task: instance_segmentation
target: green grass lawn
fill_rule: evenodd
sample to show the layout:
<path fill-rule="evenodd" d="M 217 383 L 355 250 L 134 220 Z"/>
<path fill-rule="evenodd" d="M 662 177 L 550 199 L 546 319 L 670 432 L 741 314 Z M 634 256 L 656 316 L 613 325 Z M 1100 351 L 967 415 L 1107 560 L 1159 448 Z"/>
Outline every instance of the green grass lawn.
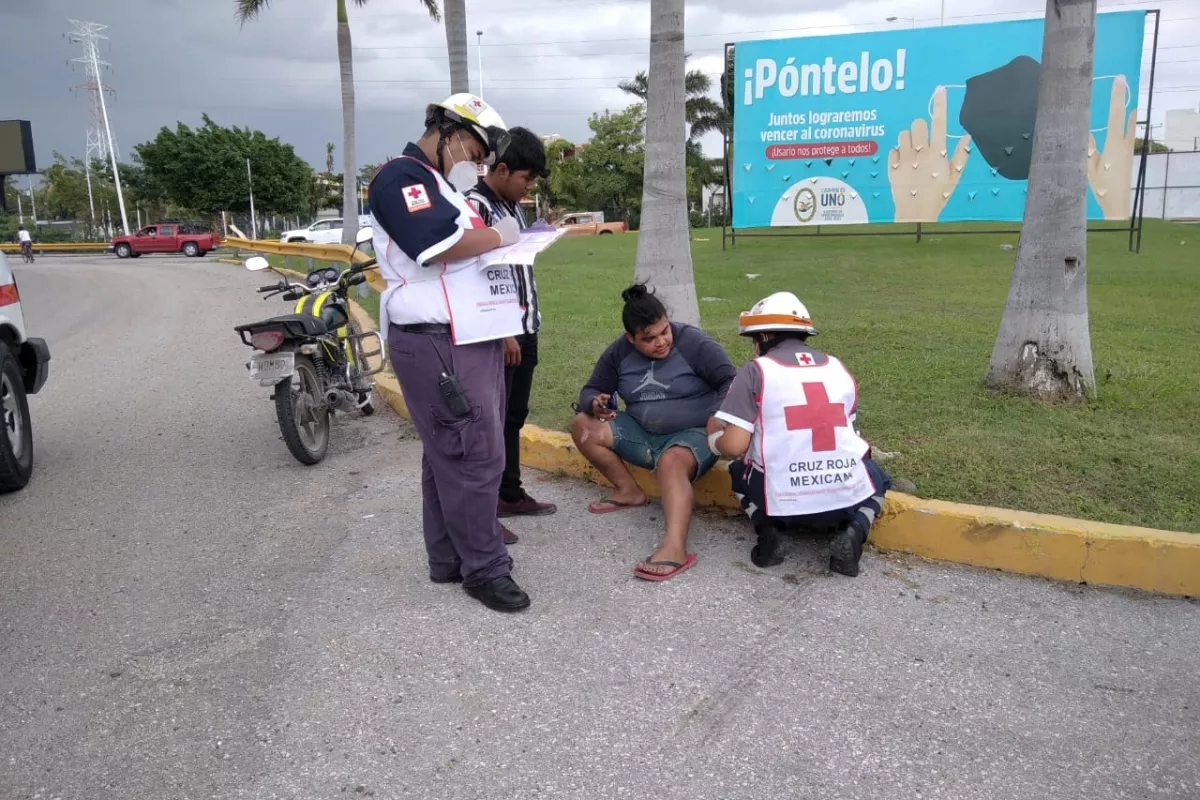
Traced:
<path fill-rule="evenodd" d="M 860 394 L 859 424 L 875 448 L 899 454 L 884 465 L 895 476 L 913 480 L 921 496 L 1200 533 L 1200 227 L 1147 221 L 1141 255 L 1128 254 L 1126 234 L 1093 234 L 1089 240 L 1090 310 L 1099 399 L 1085 407 L 1054 407 L 990 392 L 981 386 L 1005 302 L 1015 251 L 1016 235 L 926 235 L 919 245 L 911 236 L 752 238 L 722 252 L 720 230 L 693 231 L 693 258 L 704 327 L 727 347 L 736 365 L 752 354 L 737 332 L 737 314 L 771 292 L 790 289 L 806 303 L 821 333 L 813 344 L 840 357 L 857 377 Z M 620 292 L 632 281 L 637 235 L 563 239 L 539 259 L 538 273 L 544 320 L 530 421 L 545 428 L 567 430 L 577 394 L 605 346 L 620 333 Z M 373 292 L 362 304 L 377 318 L 379 296 Z"/>
<path fill-rule="evenodd" d="M 914 481 L 921 496 L 1200 533 L 1200 227 L 1147 222 L 1141 255 L 1126 253 L 1127 237 L 1119 233 L 1092 234 L 1089 242 L 1090 310 L 1099 399 L 1086 407 L 1054 407 L 992 393 L 981 386 L 1005 302 L 1015 253 L 1000 246 L 1017 243 L 1016 235 L 927 235 L 919 245 L 910 237 L 745 238 L 723 253 L 720 230 L 694 232 L 693 257 L 704 328 L 725 344 L 736 365 L 752 354 L 736 332 L 737 314 L 771 291 L 791 290 L 806 303 L 821 334 L 813 344 L 840 357 L 857 377 L 860 393 L 859 423 L 875 448 L 900 454 L 884 464 L 894 475 Z M 621 332 L 619 292 L 631 282 L 637 237 L 632 235 L 562 240 L 539 259 L 538 274 L 544 319 L 531 420 L 542 427 L 567 430 L 573 401 L 602 349 Z"/>

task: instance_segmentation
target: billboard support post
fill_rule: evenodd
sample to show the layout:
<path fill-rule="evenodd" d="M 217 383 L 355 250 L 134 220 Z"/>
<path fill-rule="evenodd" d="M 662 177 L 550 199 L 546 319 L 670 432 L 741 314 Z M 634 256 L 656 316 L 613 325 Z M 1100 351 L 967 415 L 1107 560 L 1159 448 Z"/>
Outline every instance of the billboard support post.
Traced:
<path fill-rule="evenodd" d="M 1144 220 L 1145 190 L 1150 143 L 1152 139 L 1150 126 L 1154 89 L 1160 22 L 1160 10 L 1147 10 L 1147 17 L 1154 15 L 1154 32 L 1151 53 L 1151 64 L 1147 96 L 1146 131 L 1142 139 L 1138 176 L 1133 202 L 1133 212 L 1130 219 L 1129 238 L 1129 251 L 1140 254 Z M 1136 245 L 1135 242 L 1135 225 L 1136 227 Z M 1164 187 L 1164 203 L 1166 194 Z"/>

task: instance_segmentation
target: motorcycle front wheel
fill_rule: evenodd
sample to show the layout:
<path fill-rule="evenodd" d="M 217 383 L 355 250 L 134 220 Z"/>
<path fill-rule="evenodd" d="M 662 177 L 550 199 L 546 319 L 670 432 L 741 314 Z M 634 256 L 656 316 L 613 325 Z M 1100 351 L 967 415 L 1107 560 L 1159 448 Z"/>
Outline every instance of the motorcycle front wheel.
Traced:
<path fill-rule="evenodd" d="M 275 399 L 278 421 L 283 438 L 291 454 L 303 464 L 312 465 L 320 462 L 325 456 L 329 445 L 331 415 L 323 403 L 322 386 L 315 366 L 309 357 L 297 354 L 295 358 L 295 374 L 292 378 L 282 381 L 276 386 Z"/>

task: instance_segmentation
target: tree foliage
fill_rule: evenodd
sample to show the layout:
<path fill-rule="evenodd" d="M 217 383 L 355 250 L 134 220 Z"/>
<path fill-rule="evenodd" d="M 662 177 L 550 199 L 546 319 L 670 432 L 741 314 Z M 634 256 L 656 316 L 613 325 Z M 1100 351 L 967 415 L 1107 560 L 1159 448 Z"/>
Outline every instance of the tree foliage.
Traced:
<path fill-rule="evenodd" d="M 261 213 L 280 214 L 302 213 L 309 210 L 313 181 L 312 168 L 296 155 L 292 146 L 248 128 L 224 128 L 204 114 L 202 126 L 194 130 L 181 122 L 174 131 L 164 126 L 155 139 L 134 148 L 143 170 L 146 183 L 181 207 L 213 215 L 223 210 L 239 213 L 249 211 L 249 186 L 245 159 L 250 160 L 256 209 Z"/>
<path fill-rule="evenodd" d="M 699 70 L 690 70 L 685 75 L 685 116 L 688 126 L 688 140 L 693 141 L 706 133 L 724 131 L 731 118 L 731 114 L 722 103 L 717 102 L 710 96 L 712 89 L 712 81 L 707 74 Z M 647 71 L 640 71 L 633 79 L 622 81 L 618 84 L 619 88 L 645 102 L 648 96 L 649 86 Z"/>
<path fill-rule="evenodd" d="M 634 105 L 622 111 L 593 114 L 588 123 L 594 135 L 588 143 L 577 148 L 565 141 L 554 141 L 548 150 L 550 169 L 548 194 L 554 204 L 569 211 L 603 211 L 609 220 L 624 220 L 636 227 L 641 206 L 644 160 L 644 108 L 640 105 Z M 562 157 L 570 149 L 576 149 L 575 158 Z"/>
<path fill-rule="evenodd" d="M 713 86 L 710 77 L 700 70 L 690 70 L 685 75 L 685 117 L 688 127 L 688 134 L 685 152 L 685 163 L 689 203 L 693 209 L 699 210 L 703 208 L 703 188 L 720 183 L 714 165 L 704 156 L 698 140 L 704 134 L 712 132 L 724 133 L 731 123 L 731 107 L 725 104 L 726 81 L 723 75 L 721 84 L 722 102 L 718 102 L 711 97 Z M 642 70 L 633 79 L 619 82 L 619 88 L 645 102 L 648 95 L 648 74 Z"/>

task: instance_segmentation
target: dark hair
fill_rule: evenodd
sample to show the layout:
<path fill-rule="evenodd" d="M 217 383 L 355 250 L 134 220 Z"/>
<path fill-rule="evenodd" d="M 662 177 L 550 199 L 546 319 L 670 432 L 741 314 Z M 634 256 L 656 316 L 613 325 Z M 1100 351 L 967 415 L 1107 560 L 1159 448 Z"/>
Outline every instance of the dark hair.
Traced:
<path fill-rule="evenodd" d="M 543 178 L 548 176 L 546 154 L 544 144 L 532 131 L 522 127 L 509 128 L 510 141 L 498 163 L 506 165 L 510 172 L 528 170 L 536 177 Z"/>
<path fill-rule="evenodd" d="M 758 343 L 761 354 L 765 355 L 771 350 L 788 340 L 797 340 L 806 344 L 810 334 L 800 331 L 765 331 L 753 334 L 754 341 Z"/>
<path fill-rule="evenodd" d="M 646 327 L 655 323 L 667 316 L 667 311 L 664 305 L 645 284 L 635 283 L 621 293 L 624 305 L 622 312 L 622 320 L 625 329 L 630 335 L 634 335 Z"/>

